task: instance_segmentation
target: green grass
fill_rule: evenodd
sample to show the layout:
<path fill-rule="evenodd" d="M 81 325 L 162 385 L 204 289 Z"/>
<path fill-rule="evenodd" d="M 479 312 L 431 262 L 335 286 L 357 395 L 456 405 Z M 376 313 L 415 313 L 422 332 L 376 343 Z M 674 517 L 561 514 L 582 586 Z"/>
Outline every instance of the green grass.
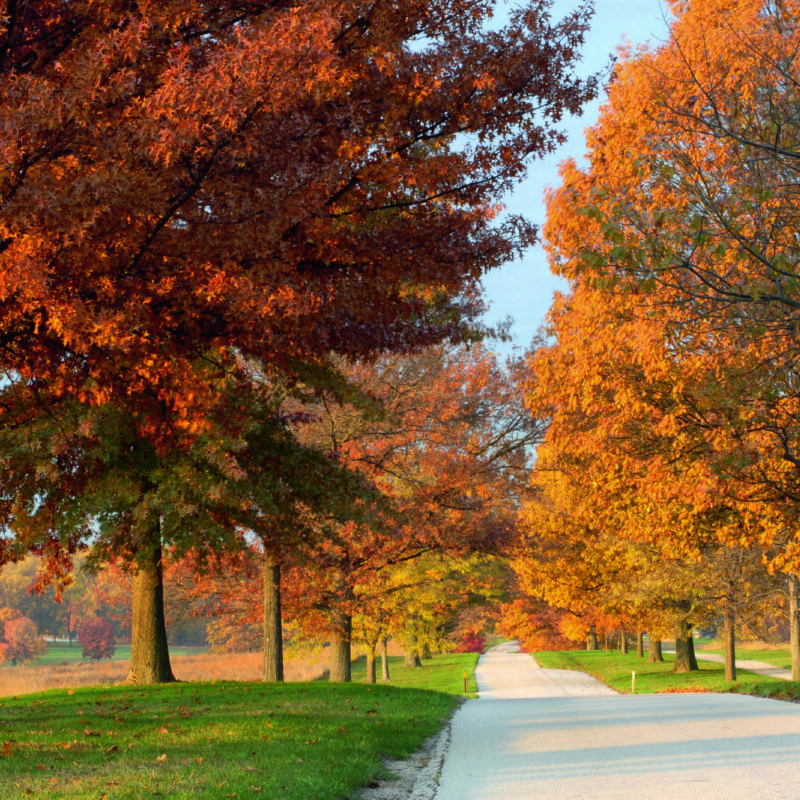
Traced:
<path fill-rule="evenodd" d="M 76 641 L 72 645 L 60 642 L 54 643 L 48 642 L 46 650 L 36 659 L 32 663 L 44 665 L 48 664 L 77 663 L 83 660 L 81 647 Z M 207 648 L 182 647 L 170 645 L 170 656 L 191 655 L 207 652 Z M 131 644 L 121 644 L 116 647 L 113 657 L 114 660 L 130 660 Z"/>
<path fill-rule="evenodd" d="M 423 660 L 421 667 L 413 669 L 403 667 L 403 657 L 389 657 L 390 682 L 395 686 L 406 688 L 419 688 L 459 695 L 464 695 L 464 673 L 467 673 L 467 688 L 468 696 L 474 696 L 477 692 L 477 685 L 473 676 L 478 657 L 476 653 L 457 654 L 451 653 L 436 656 L 432 661 Z M 366 681 L 366 663 L 363 657 L 353 662 L 352 669 L 352 678 L 354 682 Z M 380 661 L 378 661 L 377 672 L 380 676 Z"/>
<path fill-rule="evenodd" d="M 764 662 L 780 668 L 791 669 L 791 654 L 789 648 L 754 649 L 737 647 L 736 653 L 737 661 L 742 660 L 748 660 Z M 719 655 L 723 655 L 724 651 L 719 648 L 704 648 L 697 654 L 706 653 Z"/>
<path fill-rule="evenodd" d="M 620 692 L 630 693 L 632 685 L 632 672 L 636 671 L 635 693 L 674 692 L 736 692 L 787 699 L 800 699 L 800 683 L 762 676 L 745 670 L 737 669 L 737 682 L 725 681 L 723 664 L 699 660 L 700 671 L 677 674 L 672 672 L 675 657 L 665 653 L 665 662 L 652 664 L 634 654 L 625 655 L 600 651 L 577 650 L 560 652 L 536 652 L 535 657 L 540 666 L 548 668 L 581 670 L 588 673 Z"/>
<path fill-rule="evenodd" d="M 69 799 L 167 797 L 179 800 L 186 798 L 266 797 L 293 800 L 331 800 L 351 796 L 356 789 L 387 774 L 381 757 L 406 757 L 443 726 L 463 696 L 463 671 L 473 672 L 476 656 L 439 656 L 414 671 L 392 663 L 392 685 L 357 683 L 262 684 L 237 682 L 183 683 L 151 687 L 115 686 L 53 691 L 0 701 L 0 798 L 65 798 Z M 417 684 L 439 687 L 437 691 L 410 687 Z"/>

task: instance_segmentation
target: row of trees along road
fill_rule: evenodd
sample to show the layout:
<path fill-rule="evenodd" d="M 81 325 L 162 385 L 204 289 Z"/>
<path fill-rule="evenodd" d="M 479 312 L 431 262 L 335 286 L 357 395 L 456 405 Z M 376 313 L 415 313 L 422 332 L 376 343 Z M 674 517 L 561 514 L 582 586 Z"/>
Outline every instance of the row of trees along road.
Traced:
<path fill-rule="evenodd" d="M 251 530 L 278 563 L 288 544 L 312 544 L 293 524 L 308 517 L 362 526 L 362 507 L 341 497 L 375 493 L 363 474 L 302 440 L 286 401 L 311 392 L 342 397 L 341 365 L 479 336 L 479 278 L 532 242 L 536 231 L 522 219 L 498 217 L 497 199 L 524 176 L 529 160 L 559 142 L 558 121 L 594 94 L 594 83 L 581 81 L 571 72 L 590 14 L 585 6 L 561 21 L 550 20 L 547 0 L 534 0 L 513 13 L 501 29 L 487 24 L 495 3 L 484 0 L 361 3 L 357 0 L 248 3 L 186 0 L 170 3 L 19 1 L 2 3 L 0 21 L 0 286 L 0 520 L 0 564 L 34 552 L 44 558 L 43 580 L 65 580 L 73 555 L 90 541 L 96 560 L 112 555 L 129 564 L 133 578 L 132 682 L 172 681 L 163 617 L 162 546 L 204 557 L 240 548 Z"/>
<path fill-rule="evenodd" d="M 797 325 L 800 302 L 798 231 L 800 4 L 794 0 L 670 2 L 675 19 L 665 43 L 623 54 L 615 68 L 599 121 L 588 133 L 588 164 L 566 162 L 561 169 L 561 186 L 549 194 L 546 235 L 552 268 L 571 282 L 570 294 L 558 298 L 550 311 L 548 337 L 530 357 L 529 405 L 552 420 L 533 478 L 541 501 L 528 507 L 527 545 L 539 548 L 542 559 L 521 558 L 520 580 L 561 604 L 608 613 L 660 636 L 672 630 L 679 647 L 678 669 L 693 668 L 686 635 L 712 599 L 723 612 L 727 637 L 727 677 L 732 679 L 736 609 L 769 592 L 778 576 L 790 588 L 793 676 L 800 679 L 798 502 L 800 498 L 800 408 Z"/>

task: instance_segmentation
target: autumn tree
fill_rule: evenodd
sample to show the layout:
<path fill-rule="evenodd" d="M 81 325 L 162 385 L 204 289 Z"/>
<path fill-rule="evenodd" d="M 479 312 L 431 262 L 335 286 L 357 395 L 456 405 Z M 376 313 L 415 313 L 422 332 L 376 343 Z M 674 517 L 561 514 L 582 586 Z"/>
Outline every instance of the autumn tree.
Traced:
<path fill-rule="evenodd" d="M 13 664 L 30 662 L 45 649 L 45 644 L 39 636 L 35 622 L 28 617 L 11 608 L 1 608 L 0 613 L 0 665 L 4 661 L 8 661 Z"/>
<path fill-rule="evenodd" d="M 94 660 L 109 658 L 113 656 L 116 646 L 114 629 L 110 622 L 100 617 L 95 617 L 85 620 L 79 630 L 78 638 L 82 649 L 82 657 Z"/>
<path fill-rule="evenodd" d="M 787 573 L 791 589 L 797 569 L 798 419 L 796 324 L 796 212 L 797 128 L 793 123 L 798 85 L 794 61 L 798 42 L 797 3 L 715 1 L 706 3 L 674 3 L 675 20 L 664 44 L 625 54 L 618 63 L 598 125 L 588 132 L 589 166 L 564 165 L 562 186 L 551 196 L 551 240 L 554 266 L 571 280 L 603 290 L 597 297 L 638 307 L 639 329 L 621 327 L 633 341 L 662 355 L 643 361 L 645 378 L 659 377 L 660 402 L 654 403 L 630 382 L 622 400 L 648 404 L 653 411 L 651 428 L 669 437 L 676 463 L 701 465 L 715 476 L 715 486 L 699 480 L 694 486 L 706 485 L 706 511 L 734 520 L 717 528 L 722 541 L 758 548 L 772 571 Z M 603 335 L 619 345 L 624 337 L 611 335 L 611 320 Z M 800 670 L 800 650 L 795 650 L 793 670 Z"/>
<path fill-rule="evenodd" d="M 330 524 L 319 540 L 316 558 L 305 559 L 308 590 L 299 592 L 312 605 L 328 602 L 332 637 L 344 677 L 349 667 L 350 634 L 354 613 L 378 597 L 398 589 L 379 574 L 431 553 L 442 553 L 458 561 L 475 553 L 500 554 L 511 537 L 515 507 L 525 489 L 529 449 L 541 434 L 537 423 L 525 410 L 514 376 L 520 364 L 501 366 L 489 351 L 476 345 L 469 349 L 439 346 L 406 356 L 388 354 L 374 363 L 358 362 L 345 369 L 355 393 L 343 402 L 325 394 L 301 432 L 303 440 L 335 453 L 376 487 L 382 497 L 362 523 Z M 421 594 L 421 583 L 413 579 L 409 587 Z M 404 605 L 414 607 L 414 598 L 407 593 Z"/>
<path fill-rule="evenodd" d="M 108 548 L 121 548 L 134 567 L 134 680 L 169 680 L 162 612 L 161 548 L 200 535 L 185 495 L 203 496 L 200 510 L 216 503 L 216 488 L 204 482 L 201 461 L 233 482 L 235 444 L 253 430 L 248 416 L 232 399 L 242 387 L 259 388 L 252 370 L 312 382 L 329 352 L 357 358 L 475 335 L 480 277 L 531 242 L 535 231 L 521 219 L 499 220 L 496 200 L 526 174 L 527 163 L 559 142 L 558 121 L 593 95 L 593 83 L 577 80 L 571 70 L 587 24 L 587 7 L 555 23 L 541 0 L 514 11 L 504 29 L 487 29 L 493 2 L 380 3 L 328 2 L 143 4 L 46 1 L 0 4 L 0 106 L 5 123 L 0 139 L 0 368 L 4 376 L 0 450 L 3 461 L 3 524 L 16 536 L 0 538 L 0 561 L 12 560 L 30 548 L 46 556 L 58 576 L 100 515 Z M 17 436 L 33 428 L 41 450 L 25 464 Z M 115 507 L 107 470 L 126 491 Z M 44 506 L 24 507 L 39 495 Z"/>

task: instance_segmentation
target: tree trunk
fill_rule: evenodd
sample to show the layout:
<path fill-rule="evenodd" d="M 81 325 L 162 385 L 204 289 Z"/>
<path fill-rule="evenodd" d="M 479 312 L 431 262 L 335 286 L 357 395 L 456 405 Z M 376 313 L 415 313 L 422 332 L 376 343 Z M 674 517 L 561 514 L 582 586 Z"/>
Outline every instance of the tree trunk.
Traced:
<path fill-rule="evenodd" d="M 390 681 L 390 677 L 388 655 L 388 639 L 384 638 L 382 641 L 382 650 L 381 654 L 382 664 L 382 681 Z"/>
<path fill-rule="evenodd" d="M 415 630 L 407 635 L 404 644 L 404 666 L 409 667 L 421 667 L 421 661 L 419 655 L 419 638 Z"/>
<path fill-rule="evenodd" d="M 737 681 L 735 657 L 735 612 L 734 599 L 732 595 L 733 587 L 729 587 L 729 592 L 725 600 L 725 605 L 723 613 L 724 617 L 725 653 L 725 681 Z"/>
<path fill-rule="evenodd" d="M 800 581 L 797 575 L 793 574 L 788 576 L 789 584 L 789 596 L 791 655 L 792 673 L 791 677 L 793 681 L 800 680 Z"/>
<path fill-rule="evenodd" d="M 586 648 L 589 651 L 594 651 L 598 650 L 598 641 L 597 634 L 595 626 L 591 626 L 589 632 L 587 639 Z"/>
<path fill-rule="evenodd" d="M 281 569 L 279 563 L 272 557 L 265 552 L 262 568 L 263 582 L 263 682 L 282 682 L 284 678 L 284 671 L 282 641 L 281 598 Z"/>
<path fill-rule="evenodd" d="M 637 654 L 639 658 L 644 658 L 644 632 L 639 630 L 637 637 Z"/>
<path fill-rule="evenodd" d="M 620 632 L 620 650 L 623 655 L 627 655 L 629 651 L 628 650 L 627 632 L 623 626 Z"/>
<path fill-rule="evenodd" d="M 431 660 L 433 656 L 431 652 L 430 645 L 426 639 L 422 644 L 419 649 L 419 655 L 421 659 Z"/>
<path fill-rule="evenodd" d="M 366 663 L 366 678 L 368 683 L 372 684 L 376 684 L 376 657 L 374 648 L 369 648 L 367 652 Z"/>
<path fill-rule="evenodd" d="M 692 634 L 692 626 L 688 621 L 682 620 L 677 627 L 676 634 L 676 648 L 675 661 L 673 671 L 676 673 L 682 673 L 699 670 L 694 650 Z"/>
<path fill-rule="evenodd" d="M 660 639 L 655 639 L 651 636 L 649 639 L 648 658 L 648 662 L 653 663 L 660 663 L 664 661 L 662 650 L 662 643 Z"/>
<path fill-rule="evenodd" d="M 351 643 L 352 621 L 351 615 L 345 611 L 335 610 L 331 613 L 332 627 L 331 657 L 330 668 L 330 682 L 351 683 Z"/>
<path fill-rule="evenodd" d="M 155 684 L 175 681 L 170 664 L 163 604 L 163 570 L 161 558 L 161 544 L 150 547 L 150 552 L 134 564 L 132 595 L 132 643 L 130 668 L 125 682 L 135 684 Z M 155 539 L 160 538 L 156 528 Z"/>

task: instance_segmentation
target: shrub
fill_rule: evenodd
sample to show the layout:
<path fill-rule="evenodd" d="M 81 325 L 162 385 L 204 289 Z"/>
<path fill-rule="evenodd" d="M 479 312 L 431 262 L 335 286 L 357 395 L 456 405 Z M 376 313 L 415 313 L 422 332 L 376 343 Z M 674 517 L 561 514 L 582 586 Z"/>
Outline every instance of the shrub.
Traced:
<path fill-rule="evenodd" d="M 106 619 L 98 617 L 86 620 L 80 627 L 78 637 L 82 650 L 82 657 L 97 660 L 113 657 L 116 646 L 115 633 L 112 624 Z"/>
<path fill-rule="evenodd" d="M 38 630 L 35 622 L 26 616 L 18 614 L 14 616 L 6 615 L 5 621 L 0 620 L 2 627 L 0 638 L 0 662 L 7 660 L 14 664 L 31 662 L 45 649 L 45 645 L 38 635 Z"/>
<path fill-rule="evenodd" d="M 463 636 L 461 641 L 456 647 L 455 652 L 462 653 L 467 653 L 471 652 L 478 653 L 483 653 L 486 645 L 486 637 L 480 634 L 473 632 L 468 632 Z"/>

